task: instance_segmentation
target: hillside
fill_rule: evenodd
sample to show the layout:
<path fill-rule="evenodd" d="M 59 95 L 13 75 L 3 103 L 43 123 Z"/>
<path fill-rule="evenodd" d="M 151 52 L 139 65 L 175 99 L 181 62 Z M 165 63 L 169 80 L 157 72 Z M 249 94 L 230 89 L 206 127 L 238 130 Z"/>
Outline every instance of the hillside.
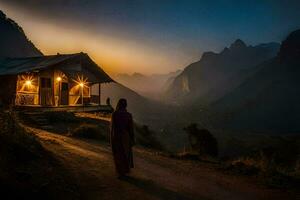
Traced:
<path fill-rule="evenodd" d="M 200 60 L 187 66 L 181 74 L 177 76 L 167 91 L 165 97 L 166 101 L 182 105 L 186 104 L 195 103 L 203 105 L 209 104 L 221 97 L 233 88 L 234 88 L 254 70 L 256 65 L 275 56 L 279 48 L 279 44 L 273 43 L 262 44 L 255 46 L 248 46 L 241 40 L 239 39 L 219 53 L 209 52 L 205 52 Z"/>
<path fill-rule="evenodd" d="M 147 102 L 148 102 L 148 100 L 137 93 L 121 84 L 117 83 L 107 83 L 109 84 L 105 84 L 101 85 L 101 103 L 105 103 L 107 98 L 109 97 L 112 105 L 115 108 L 120 98 L 126 98 L 128 102 L 128 109 L 132 111 L 136 114 L 140 113 L 141 112 L 145 109 L 143 105 Z"/>
<path fill-rule="evenodd" d="M 221 112 L 230 113 L 230 118 L 223 126 L 230 128 L 249 130 L 270 131 L 274 132 L 274 131 L 283 133 L 300 132 L 300 127 L 299 123 L 300 117 L 300 108 L 299 104 L 300 98 L 300 82 L 299 78 L 300 74 L 300 70 L 299 66 L 300 62 L 300 29 L 291 33 L 282 43 L 278 56 L 258 66 L 258 70 L 246 80 L 242 84 L 212 106 L 214 110 Z"/>
<path fill-rule="evenodd" d="M 142 124 L 149 124 L 149 122 L 152 126 L 151 118 L 152 119 L 152 114 L 154 115 L 153 120 L 160 120 L 156 118 L 158 117 L 160 111 L 159 107 L 165 107 L 163 106 L 157 102 L 148 99 L 144 97 L 132 90 L 119 83 L 107 83 L 109 84 L 105 84 L 101 85 L 101 93 L 102 91 L 101 102 L 105 103 L 107 98 L 109 97 L 112 105 L 115 108 L 119 99 L 122 98 L 126 98 L 128 102 L 128 110 L 133 113 L 135 120 Z"/>
<path fill-rule="evenodd" d="M 23 199 L 27 197 L 34 199 L 39 199 L 41 196 L 44 199 L 79 199 L 74 184 L 74 180 L 66 168 L 59 162 L 57 158 L 42 145 L 40 140 L 29 130 L 21 124 L 20 124 L 16 113 L 10 112 L 6 112 L 0 109 L 0 160 L 0 191 L 3 196 L 12 199 Z"/>
<path fill-rule="evenodd" d="M 9 18 L 7 18 L 5 14 L 0 10 L 0 42 L 1 46 L 0 51 L 0 57 L 26 57 L 39 56 L 43 54 L 35 47 L 35 46 L 26 36 L 23 30 L 16 22 Z"/>

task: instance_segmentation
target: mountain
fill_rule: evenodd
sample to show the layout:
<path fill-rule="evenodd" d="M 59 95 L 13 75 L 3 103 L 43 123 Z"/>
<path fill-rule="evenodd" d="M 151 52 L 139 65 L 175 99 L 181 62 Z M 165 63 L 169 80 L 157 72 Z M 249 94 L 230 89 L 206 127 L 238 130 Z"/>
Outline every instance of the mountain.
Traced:
<path fill-rule="evenodd" d="M 115 80 L 139 93 L 140 94 L 146 97 L 153 99 L 159 99 L 159 96 L 160 98 L 162 92 L 164 92 L 167 83 L 169 79 L 173 79 L 182 71 L 178 70 L 177 71 L 164 74 L 160 74 L 144 75 L 139 73 L 135 73 L 131 75 L 125 74 L 118 74 L 115 78 Z"/>
<path fill-rule="evenodd" d="M 140 124 L 144 124 L 148 125 L 155 130 L 161 129 L 162 124 L 166 124 L 166 120 L 170 118 L 169 111 L 173 109 L 166 105 L 164 105 L 157 101 L 146 98 L 140 95 L 136 92 L 119 83 L 109 83 L 101 85 L 101 100 L 102 104 L 105 103 L 107 98 L 109 97 L 113 107 L 116 107 L 117 103 L 120 98 L 124 98 L 127 99 L 128 105 L 128 110 L 133 114 L 135 121 Z"/>
<path fill-rule="evenodd" d="M 147 100 L 143 97 L 134 91 L 121 84 L 117 83 L 109 83 L 105 84 L 101 84 L 101 103 L 105 103 L 107 98 L 110 98 L 111 103 L 113 107 L 116 107 L 117 103 L 120 98 L 126 98 L 128 102 L 128 109 L 134 112 L 134 114 L 139 114 L 141 109 L 142 110 L 143 110 L 143 106 L 142 106 Z"/>
<path fill-rule="evenodd" d="M 268 43 L 255 46 L 247 46 L 242 40 L 238 39 L 227 48 L 227 47 L 219 53 L 209 52 L 204 52 L 200 60 L 187 66 L 182 73 L 178 75 L 170 85 L 166 92 L 165 99 L 167 101 L 182 105 L 195 104 L 195 103 L 204 105 L 212 103 L 232 89 L 239 85 L 242 80 L 243 80 L 254 70 L 255 66 L 273 57 L 277 54 L 280 45 L 276 43 Z"/>
<path fill-rule="evenodd" d="M 0 9 L 0 34 L 1 32 L 0 41 L 1 46 L 0 49 L 0 57 L 24 57 L 28 56 L 29 57 L 43 55 L 26 36 L 22 28 L 15 22 L 11 19 L 6 17 L 6 16 Z"/>
<path fill-rule="evenodd" d="M 220 113 L 225 113 L 229 114 L 229 119 L 222 124 L 223 127 L 233 129 L 255 130 L 260 131 L 267 131 L 284 133 L 299 132 L 300 130 L 300 78 L 300 29 L 293 32 L 282 42 L 279 52 L 277 56 L 263 63 L 258 66 L 256 72 L 249 77 L 238 87 L 216 102 L 212 107 L 216 111 Z"/>

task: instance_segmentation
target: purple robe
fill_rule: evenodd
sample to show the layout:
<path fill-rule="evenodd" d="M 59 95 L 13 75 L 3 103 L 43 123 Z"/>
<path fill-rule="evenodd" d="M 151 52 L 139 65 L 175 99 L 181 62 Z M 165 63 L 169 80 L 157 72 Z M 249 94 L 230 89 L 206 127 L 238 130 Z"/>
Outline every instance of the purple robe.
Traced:
<path fill-rule="evenodd" d="M 117 110 L 119 111 L 115 111 L 112 115 L 111 124 L 111 129 L 110 134 L 112 150 L 115 164 L 116 170 L 119 175 L 124 175 L 130 172 L 130 168 L 133 168 L 133 160 L 132 147 L 134 144 L 134 139 L 133 122 L 132 115 L 128 112 L 125 110 Z"/>

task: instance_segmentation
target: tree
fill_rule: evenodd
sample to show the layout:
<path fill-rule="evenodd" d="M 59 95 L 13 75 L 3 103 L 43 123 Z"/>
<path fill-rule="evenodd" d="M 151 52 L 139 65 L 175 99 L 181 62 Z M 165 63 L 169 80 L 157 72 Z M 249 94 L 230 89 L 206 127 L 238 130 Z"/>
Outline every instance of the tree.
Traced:
<path fill-rule="evenodd" d="M 218 154 L 218 144 L 216 138 L 206 129 L 198 129 L 197 124 L 195 123 L 191 123 L 190 125 L 184 128 L 184 129 L 188 135 L 192 150 L 196 151 L 200 154 L 198 155 L 204 155 L 217 156 Z"/>

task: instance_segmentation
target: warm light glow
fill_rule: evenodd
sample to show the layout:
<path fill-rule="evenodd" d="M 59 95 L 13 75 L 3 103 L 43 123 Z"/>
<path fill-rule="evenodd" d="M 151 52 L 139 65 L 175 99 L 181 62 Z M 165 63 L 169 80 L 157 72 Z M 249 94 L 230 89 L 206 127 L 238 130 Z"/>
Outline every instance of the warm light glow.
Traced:
<path fill-rule="evenodd" d="M 87 79 L 87 78 L 82 77 L 84 76 L 79 77 L 81 76 L 77 76 L 77 80 L 74 80 L 74 83 L 75 81 L 78 85 L 79 86 L 83 88 L 84 87 L 88 84 Z"/>
<path fill-rule="evenodd" d="M 32 85 L 32 81 L 30 80 L 26 80 L 25 84 L 28 86 Z"/>
<path fill-rule="evenodd" d="M 31 75 L 23 75 L 19 78 L 21 79 L 20 82 L 21 86 L 20 90 L 23 91 L 24 91 L 27 90 L 25 91 L 31 90 L 36 88 L 35 80 L 33 76 Z"/>
<path fill-rule="evenodd" d="M 56 81 L 57 80 L 59 82 L 63 79 L 61 77 L 57 77 Z"/>

